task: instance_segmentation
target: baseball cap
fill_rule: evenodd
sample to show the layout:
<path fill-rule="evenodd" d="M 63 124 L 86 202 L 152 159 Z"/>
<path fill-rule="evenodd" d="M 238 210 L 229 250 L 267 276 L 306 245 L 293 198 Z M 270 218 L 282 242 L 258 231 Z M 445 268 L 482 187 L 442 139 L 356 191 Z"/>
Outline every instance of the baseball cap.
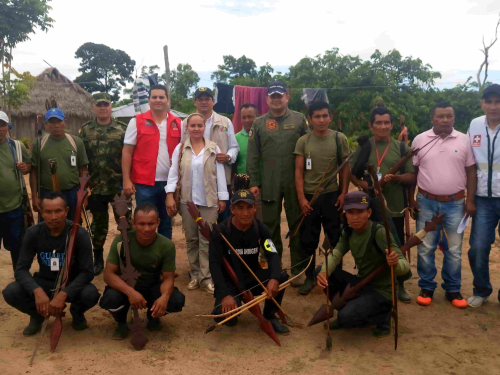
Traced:
<path fill-rule="evenodd" d="M 101 102 L 109 103 L 110 105 L 111 101 L 111 95 L 110 95 L 107 93 L 100 92 L 102 93 L 97 93 L 93 95 L 93 98 L 95 102 L 95 104 L 97 104 Z"/>
<path fill-rule="evenodd" d="M 0 121 L 3 121 L 8 124 L 10 123 L 8 116 L 5 112 L 0 111 Z"/>
<path fill-rule="evenodd" d="M 61 120 L 63 120 L 65 119 L 65 115 L 64 114 L 60 109 L 56 108 L 52 108 L 47 111 L 45 117 L 45 121 L 47 121 L 51 118 L 57 118 Z"/>
<path fill-rule="evenodd" d="M 489 96 L 491 95 L 495 95 L 500 97 L 500 85 L 496 84 L 492 84 L 484 89 L 482 96 L 482 99 L 484 99 Z"/>
<path fill-rule="evenodd" d="M 267 86 L 267 94 L 268 96 L 276 93 L 282 95 L 286 94 L 287 90 L 286 86 L 283 82 L 277 81 L 276 81 Z"/>
<path fill-rule="evenodd" d="M 344 210 L 346 211 L 350 209 L 368 209 L 370 205 L 369 202 L 369 195 L 361 191 L 355 191 L 349 193 L 345 196 L 344 203 Z"/>
<path fill-rule="evenodd" d="M 194 99 L 198 98 L 200 95 L 205 94 L 206 94 L 212 97 L 213 99 L 214 95 L 213 92 L 210 88 L 206 87 L 200 87 L 195 91 L 194 95 Z"/>
<path fill-rule="evenodd" d="M 255 204 L 255 197 L 253 193 L 246 189 L 242 189 L 237 191 L 233 194 L 233 195 L 231 199 L 231 205 L 233 205 L 241 201 L 245 202 L 252 205 Z"/>

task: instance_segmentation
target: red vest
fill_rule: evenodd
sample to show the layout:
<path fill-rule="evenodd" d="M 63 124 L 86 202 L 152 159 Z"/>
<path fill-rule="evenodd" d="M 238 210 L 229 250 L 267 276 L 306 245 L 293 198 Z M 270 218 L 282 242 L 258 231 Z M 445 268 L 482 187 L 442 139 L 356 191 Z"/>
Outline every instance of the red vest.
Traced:
<path fill-rule="evenodd" d="M 160 138 L 160 133 L 150 110 L 148 112 L 135 116 L 137 129 L 137 140 L 132 159 L 131 178 L 132 182 L 142 184 L 153 186 L 155 182 L 156 169 Z M 167 123 L 167 136 L 166 140 L 170 161 L 175 147 L 179 144 L 181 137 L 181 120 L 168 112 Z"/>

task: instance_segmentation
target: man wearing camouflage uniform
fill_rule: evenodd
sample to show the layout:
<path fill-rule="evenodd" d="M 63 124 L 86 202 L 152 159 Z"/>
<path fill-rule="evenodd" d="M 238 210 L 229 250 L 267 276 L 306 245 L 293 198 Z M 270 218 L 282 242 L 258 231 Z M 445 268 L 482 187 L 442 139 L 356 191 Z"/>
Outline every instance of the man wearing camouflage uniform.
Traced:
<path fill-rule="evenodd" d="M 83 140 L 89 161 L 90 184 L 91 192 L 89 199 L 88 207 L 93 217 L 91 226 L 94 257 L 94 275 L 99 275 L 103 269 L 104 265 L 103 252 L 109 224 L 108 205 L 112 202 L 115 195 L 120 193 L 122 182 L 122 169 L 121 165 L 123 142 L 127 125 L 111 118 L 111 96 L 106 93 L 93 94 L 95 103 L 92 108 L 96 116 L 94 120 L 90 121 L 83 125 L 80 131 L 80 136 Z M 126 218 L 130 221 L 131 206 Z M 115 212 L 115 219 L 117 223 L 119 219 Z"/>
<path fill-rule="evenodd" d="M 283 199 L 289 229 L 293 231 L 293 226 L 301 212 L 295 187 L 295 158 L 294 151 L 297 140 L 307 132 L 307 123 L 303 114 L 287 109 L 289 95 L 283 82 L 274 82 L 267 87 L 267 102 L 270 109 L 268 113 L 255 119 L 249 134 L 247 154 L 247 172 L 251 180 L 250 189 L 254 195 L 259 196 L 259 162 L 262 161 L 262 200 L 263 222 L 271 230 L 272 239 L 281 257 L 283 250 L 280 227 L 282 206 Z M 298 274 L 307 266 L 306 257 L 301 253 L 299 236 L 295 236 L 290 241 L 292 274 Z M 304 283 L 305 277 L 295 280 L 291 285 L 297 287 Z"/>

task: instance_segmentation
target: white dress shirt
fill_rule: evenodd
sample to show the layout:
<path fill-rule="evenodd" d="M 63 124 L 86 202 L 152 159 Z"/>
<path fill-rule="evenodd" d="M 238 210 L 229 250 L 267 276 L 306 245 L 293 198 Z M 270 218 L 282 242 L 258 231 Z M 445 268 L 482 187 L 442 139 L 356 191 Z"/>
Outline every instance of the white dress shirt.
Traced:
<path fill-rule="evenodd" d="M 191 166 L 191 185 L 192 189 L 191 194 L 191 199 L 196 205 L 207 206 L 204 179 L 204 168 L 203 159 L 205 148 L 203 148 L 197 156 L 191 148 L 192 155 Z M 175 192 L 179 176 L 178 175 L 178 171 L 180 147 L 181 143 L 175 147 L 172 157 L 172 165 L 169 173 L 167 185 L 165 187 L 166 194 Z M 217 181 L 218 199 L 222 201 L 226 201 L 229 200 L 229 194 L 227 188 L 225 176 L 224 165 L 216 162 Z M 216 152 L 220 153 L 221 151 L 217 145 L 216 148 Z M 186 202 L 181 199 L 182 204 Z"/>
<path fill-rule="evenodd" d="M 235 136 L 234 127 L 230 119 L 228 119 L 228 148 L 227 153 L 230 157 L 229 164 L 235 163 L 238 155 L 239 149 L 239 145 L 236 140 Z M 214 112 L 213 112 L 209 119 L 206 120 L 205 127 L 204 138 L 210 140 L 211 140 L 210 136 L 210 132 L 213 122 Z M 181 142 L 185 140 L 188 134 L 185 128 L 181 133 Z M 218 152 L 221 153 L 220 149 Z"/>
<path fill-rule="evenodd" d="M 160 125 L 157 125 L 160 134 L 159 147 L 157 159 L 155 181 L 167 181 L 169 173 L 170 166 L 170 162 L 166 140 L 167 138 L 167 122 L 168 114 L 167 117 L 162 121 Z M 124 139 L 124 144 L 136 146 L 137 142 L 137 130 L 136 119 L 135 117 L 130 120 L 128 125 Z"/>

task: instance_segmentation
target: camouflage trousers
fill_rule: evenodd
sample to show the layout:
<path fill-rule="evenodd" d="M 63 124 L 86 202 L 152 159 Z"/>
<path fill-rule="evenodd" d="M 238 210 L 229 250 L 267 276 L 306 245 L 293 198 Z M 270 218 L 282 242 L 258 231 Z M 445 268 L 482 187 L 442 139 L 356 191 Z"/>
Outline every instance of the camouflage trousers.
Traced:
<path fill-rule="evenodd" d="M 102 253 L 103 252 L 109 225 L 109 204 L 113 202 L 114 196 L 112 195 L 103 195 L 93 194 L 89 196 L 88 207 L 92 215 L 91 229 L 93 234 L 92 242 L 94 253 Z M 130 228 L 132 228 L 131 220 L 132 212 L 132 204 L 130 202 L 126 216 Z M 118 225 L 119 217 L 113 209 L 115 221 Z"/>

